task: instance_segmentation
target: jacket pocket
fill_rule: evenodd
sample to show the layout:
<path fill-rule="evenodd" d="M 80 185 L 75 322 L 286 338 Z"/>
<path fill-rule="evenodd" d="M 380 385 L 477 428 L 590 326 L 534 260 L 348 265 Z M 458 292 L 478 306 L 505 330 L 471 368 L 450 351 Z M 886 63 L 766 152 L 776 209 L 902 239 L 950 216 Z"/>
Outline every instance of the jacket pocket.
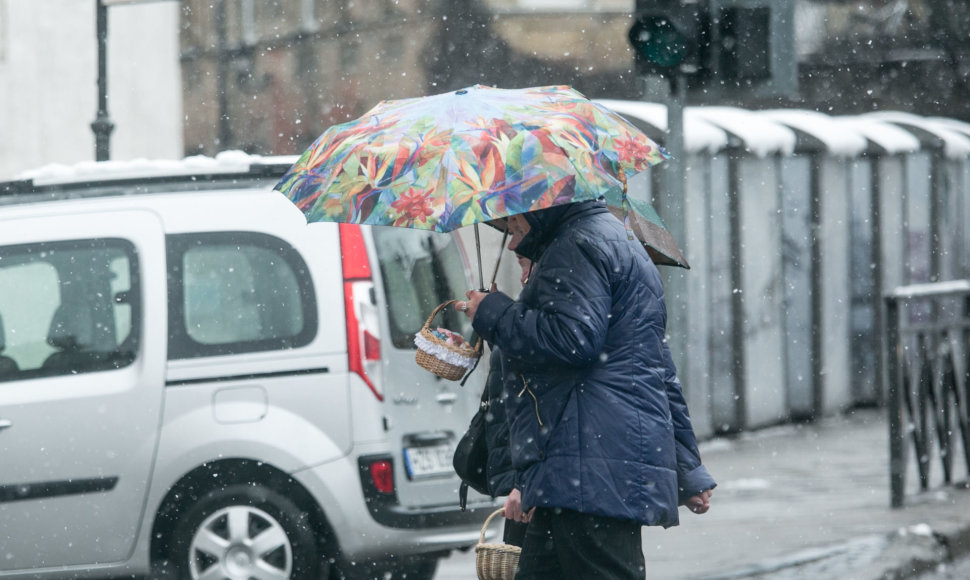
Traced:
<path fill-rule="evenodd" d="M 544 448 L 547 437 L 545 423 L 539 411 L 538 400 L 529 383 L 522 374 L 516 373 L 515 384 L 510 384 L 508 403 L 515 408 L 513 417 L 509 424 L 510 430 L 509 443 L 513 466 L 518 470 L 522 470 L 535 463 L 544 459 Z M 520 386 L 517 381 L 522 381 Z"/>
<path fill-rule="evenodd" d="M 533 404 L 536 418 L 540 429 L 544 427 L 539 410 L 539 404 L 536 396 L 530 387 L 527 379 L 519 372 L 519 377 L 523 384 L 523 386 L 516 396 L 521 398 L 526 393 L 531 397 Z"/>

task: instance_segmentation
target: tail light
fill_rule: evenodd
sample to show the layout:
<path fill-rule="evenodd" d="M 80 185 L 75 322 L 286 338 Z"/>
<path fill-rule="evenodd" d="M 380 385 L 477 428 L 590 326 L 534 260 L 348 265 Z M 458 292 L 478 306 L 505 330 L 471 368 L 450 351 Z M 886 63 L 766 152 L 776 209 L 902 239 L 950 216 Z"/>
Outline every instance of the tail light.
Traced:
<path fill-rule="evenodd" d="M 359 473 L 366 506 L 368 510 L 377 521 L 395 527 L 400 527 L 401 515 L 394 479 L 394 462 L 390 455 L 384 454 L 359 456 L 358 461 Z M 412 516 L 403 516 L 409 518 Z"/>
<path fill-rule="evenodd" d="M 360 226 L 348 224 L 339 224 L 346 316 L 349 369 L 360 377 L 379 400 L 383 400 L 379 321 L 371 268 Z"/>
<path fill-rule="evenodd" d="M 372 462 L 369 467 L 371 482 L 377 491 L 384 494 L 390 494 L 395 492 L 392 463 L 388 460 L 378 460 Z"/>

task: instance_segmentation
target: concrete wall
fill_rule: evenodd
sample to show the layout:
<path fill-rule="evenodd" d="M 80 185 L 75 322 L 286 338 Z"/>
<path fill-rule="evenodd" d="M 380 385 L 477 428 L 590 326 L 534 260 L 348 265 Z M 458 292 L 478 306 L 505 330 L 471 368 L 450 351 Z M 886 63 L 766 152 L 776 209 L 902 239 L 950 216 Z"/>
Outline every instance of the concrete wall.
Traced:
<path fill-rule="evenodd" d="M 742 265 L 739 289 L 741 293 L 742 309 L 744 372 L 744 397 L 747 426 L 754 427 L 777 423 L 787 418 L 784 347 L 786 343 L 783 314 L 782 218 L 779 192 L 780 166 L 775 156 L 765 158 L 742 158 L 738 179 L 741 185 L 739 204 L 740 247 L 736 257 Z"/>
<path fill-rule="evenodd" d="M 817 325 L 820 336 L 820 379 L 822 392 L 821 411 L 830 414 L 851 404 L 850 379 L 847 369 L 851 368 L 849 360 L 850 321 L 848 305 L 850 300 L 849 277 L 849 242 L 851 167 L 853 160 L 835 159 L 826 159 L 822 164 L 819 174 L 821 195 L 818 221 L 819 225 L 817 240 L 819 246 L 820 316 Z"/>

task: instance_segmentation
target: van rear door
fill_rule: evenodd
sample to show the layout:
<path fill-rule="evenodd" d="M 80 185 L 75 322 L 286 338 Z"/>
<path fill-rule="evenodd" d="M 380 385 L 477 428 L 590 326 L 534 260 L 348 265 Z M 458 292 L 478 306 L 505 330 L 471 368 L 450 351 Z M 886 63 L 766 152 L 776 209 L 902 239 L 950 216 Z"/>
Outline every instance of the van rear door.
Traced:
<path fill-rule="evenodd" d="M 459 481 L 451 465 L 453 449 L 479 404 L 488 364 L 485 359 L 463 387 L 460 382 L 440 379 L 415 363 L 414 337 L 436 306 L 450 299 L 462 299 L 471 284 L 467 261 L 456 235 L 418 231 L 400 228 L 371 228 L 380 274 L 375 284 L 381 303 L 386 304 L 382 354 L 387 369 L 394 369 L 393 373 L 383 372 L 384 401 L 388 433 L 393 444 L 395 456 L 395 481 L 399 500 L 404 507 L 457 506 Z M 472 329 L 467 317 L 445 307 L 433 320 L 433 325 L 460 332 L 466 339 L 472 339 Z"/>
<path fill-rule="evenodd" d="M 0 533 L 3 545 L 0 571 L 109 564 L 129 558 L 136 540 L 156 449 L 166 354 L 166 288 L 163 228 L 154 214 L 142 211 L 101 211 L 88 213 L 75 207 L 69 216 L 46 216 L 9 207 L 0 212 L 0 356 L 5 362 L 0 373 Z"/>

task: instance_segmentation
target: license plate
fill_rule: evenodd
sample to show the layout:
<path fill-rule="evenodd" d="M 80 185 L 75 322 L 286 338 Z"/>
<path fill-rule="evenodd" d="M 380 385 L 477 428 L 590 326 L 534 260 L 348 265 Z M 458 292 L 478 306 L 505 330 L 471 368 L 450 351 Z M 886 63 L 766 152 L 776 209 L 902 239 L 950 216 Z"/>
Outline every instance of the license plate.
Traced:
<path fill-rule="evenodd" d="M 444 445 L 404 448 L 404 455 L 407 472 L 410 478 L 417 478 L 450 475 L 454 473 L 452 462 L 453 448 L 449 445 Z"/>

